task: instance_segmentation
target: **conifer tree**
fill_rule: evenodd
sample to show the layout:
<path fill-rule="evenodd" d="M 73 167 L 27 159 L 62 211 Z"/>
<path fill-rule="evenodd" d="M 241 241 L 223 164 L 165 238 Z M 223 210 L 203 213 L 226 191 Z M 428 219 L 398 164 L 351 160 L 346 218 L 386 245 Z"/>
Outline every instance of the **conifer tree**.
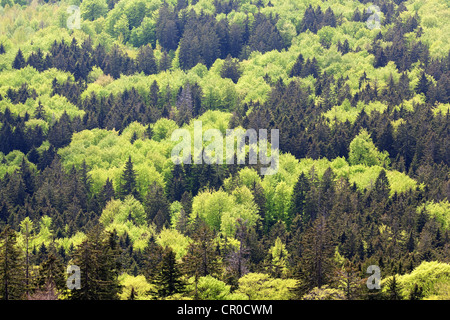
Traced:
<path fill-rule="evenodd" d="M 228 78 L 232 80 L 235 84 L 237 83 L 241 75 L 241 71 L 239 69 L 239 63 L 231 58 L 231 56 L 228 56 L 223 65 L 220 74 L 222 78 Z"/>
<path fill-rule="evenodd" d="M 52 252 L 48 256 L 48 257 L 43 263 L 39 265 L 39 275 L 37 280 L 37 284 L 39 288 L 43 289 L 49 284 L 53 286 L 56 290 L 62 290 L 66 289 L 65 269 L 63 263 L 59 257 Z"/>
<path fill-rule="evenodd" d="M 430 84 L 426 76 L 425 72 L 422 72 L 420 76 L 419 82 L 417 84 L 415 88 L 416 93 L 418 93 L 418 94 L 422 93 L 425 95 L 427 94 Z"/>
<path fill-rule="evenodd" d="M 309 181 L 303 172 L 302 172 L 299 177 L 294 187 L 292 198 L 292 201 L 290 209 L 291 211 L 290 218 L 293 219 L 299 214 L 301 221 L 306 222 L 306 219 L 304 219 L 304 210 L 306 197 L 307 193 L 310 189 Z"/>
<path fill-rule="evenodd" d="M 300 53 L 297 58 L 295 63 L 292 68 L 289 75 L 291 77 L 297 77 L 301 75 L 302 74 L 302 70 L 304 63 L 304 59 L 302 54 Z"/>
<path fill-rule="evenodd" d="M 387 282 L 387 291 L 388 299 L 391 300 L 401 300 L 403 299 L 401 293 L 401 286 L 398 281 L 397 275 L 395 273 Z"/>
<path fill-rule="evenodd" d="M 159 217 L 158 218 L 162 224 L 161 224 L 160 228 L 169 218 L 170 209 L 170 204 L 166 196 L 162 187 L 158 184 L 154 183 L 149 189 L 148 193 L 145 197 L 144 204 L 148 222 L 152 222 L 159 213 Z"/>
<path fill-rule="evenodd" d="M 39 101 L 35 111 L 34 112 L 34 117 L 37 119 L 43 119 L 44 121 L 46 114 L 44 108 L 41 102 L 42 101 Z"/>
<path fill-rule="evenodd" d="M 73 289 L 70 293 L 70 299 L 75 300 L 113 300 L 118 299 L 118 294 L 120 291 L 120 285 L 118 279 L 118 266 L 117 262 L 118 256 L 118 245 L 115 233 L 106 233 L 99 224 L 90 230 L 85 241 L 82 242 L 75 250 L 73 254 L 73 264 L 80 268 L 81 284 L 81 289 Z"/>
<path fill-rule="evenodd" d="M 15 69 L 21 69 L 25 67 L 26 65 L 26 63 L 22 52 L 21 49 L 19 49 L 13 62 L 12 67 Z"/>
<path fill-rule="evenodd" d="M 135 169 L 134 171 L 132 160 L 130 155 L 125 165 L 125 167 L 121 177 L 119 193 L 120 197 L 122 200 L 128 195 L 132 195 L 136 199 L 140 200 L 140 195 L 137 186 Z"/>
<path fill-rule="evenodd" d="M 306 231 L 303 237 L 302 242 L 303 253 L 302 256 L 302 265 L 304 273 L 306 277 L 305 281 L 310 289 L 317 287 L 319 288 L 329 282 L 334 268 L 334 248 L 332 236 L 325 217 L 321 215 L 316 219 Z"/>
<path fill-rule="evenodd" d="M 157 73 L 158 69 L 153 50 L 151 46 L 147 45 L 142 47 L 141 47 L 138 53 L 137 60 L 137 65 L 138 71 L 142 71 L 145 75 L 149 75 Z"/>
<path fill-rule="evenodd" d="M 155 277 L 154 283 L 157 289 L 157 295 L 161 298 L 165 298 L 174 294 L 184 292 L 186 285 L 182 278 L 182 274 L 176 260 L 176 254 L 170 247 L 166 247 L 163 254 L 162 259 L 159 270 L 159 272 Z"/>
<path fill-rule="evenodd" d="M 20 250 L 17 245 L 16 234 L 14 230 L 9 226 L 7 226 L 0 234 L 0 299 L 5 300 L 16 300 L 21 299 L 24 292 L 24 288 L 23 284 L 24 278 Z"/>
<path fill-rule="evenodd" d="M 189 275 L 199 277 L 210 275 L 215 275 L 219 270 L 219 263 L 214 238 L 214 234 L 204 222 L 200 221 L 198 227 L 195 232 L 191 234 L 193 241 L 189 246 L 187 250 L 187 254 L 183 257 L 183 263 L 185 272 Z"/>

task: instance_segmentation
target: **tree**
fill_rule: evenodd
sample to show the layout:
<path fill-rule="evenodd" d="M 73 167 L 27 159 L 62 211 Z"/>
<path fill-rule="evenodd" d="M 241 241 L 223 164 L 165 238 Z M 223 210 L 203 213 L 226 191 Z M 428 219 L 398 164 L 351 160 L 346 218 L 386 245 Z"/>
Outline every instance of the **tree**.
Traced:
<path fill-rule="evenodd" d="M 426 96 L 430 85 L 430 83 L 426 76 L 425 72 L 422 72 L 420 76 L 419 81 L 416 86 L 415 88 L 415 92 L 419 94 L 422 93 Z"/>
<path fill-rule="evenodd" d="M 355 300 L 360 298 L 362 289 L 364 284 L 364 279 L 359 278 L 359 272 L 358 270 L 351 261 L 346 260 L 344 264 L 341 268 L 336 269 L 335 277 L 334 279 L 336 287 L 344 292 L 347 300 Z"/>
<path fill-rule="evenodd" d="M 323 285 L 327 284 L 330 280 L 334 267 L 334 248 L 332 236 L 325 217 L 322 215 L 317 218 L 305 232 L 302 241 L 302 246 L 303 252 L 301 260 L 301 264 L 303 269 L 304 281 L 307 285 L 309 289 L 316 287 L 320 288 Z"/>
<path fill-rule="evenodd" d="M 158 68 L 152 47 L 148 45 L 144 46 L 142 46 L 139 50 L 138 55 L 136 60 L 137 64 L 138 71 L 142 71 L 146 75 L 156 74 L 158 72 Z"/>
<path fill-rule="evenodd" d="M 302 70 L 304 65 L 304 59 L 302 54 L 300 53 L 297 58 L 295 63 L 292 68 L 289 75 L 291 77 L 298 77 L 302 74 Z"/>
<path fill-rule="evenodd" d="M 26 65 L 26 63 L 22 52 L 20 48 L 17 53 L 13 62 L 12 67 L 15 69 L 21 69 L 25 67 Z"/>
<path fill-rule="evenodd" d="M 130 155 L 125 165 L 125 167 L 121 177 L 119 191 L 120 198 L 123 200 L 127 195 L 132 195 L 136 199 L 140 200 L 140 194 L 137 187 L 136 179 L 136 175 L 135 171 L 133 167 L 133 163 L 131 159 Z"/>
<path fill-rule="evenodd" d="M 239 68 L 239 62 L 232 59 L 230 55 L 229 55 L 226 60 L 225 60 L 221 70 L 220 74 L 222 78 L 228 78 L 232 80 L 235 84 L 237 83 L 242 73 Z"/>
<path fill-rule="evenodd" d="M 51 291 L 56 292 L 56 290 L 63 291 L 67 287 L 66 280 L 65 269 L 63 263 L 59 257 L 55 253 L 50 253 L 45 261 L 39 265 L 39 275 L 37 281 L 38 288 L 43 291 Z"/>
<path fill-rule="evenodd" d="M 217 279 L 211 276 L 204 277 L 199 277 L 198 283 L 194 283 L 193 285 L 188 286 L 189 291 L 194 291 L 195 298 L 199 300 L 229 300 L 235 297 L 235 294 L 230 293 L 231 289 L 230 285 L 228 285 L 224 282 Z"/>
<path fill-rule="evenodd" d="M 170 214 L 170 204 L 166 196 L 162 187 L 158 184 L 154 183 L 149 189 L 144 201 L 145 206 L 145 210 L 148 222 L 158 222 L 156 225 L 159 231 L 165 223 L 169 220 Z"/>
<path fill-rule="evenodd" d="M 172 62 L 170 57 L 167 52 L 168 51 L 163 51 L 163 52 L 159 61 L 158 70 L 160 72 L 166 71 L 170 69 L 172 65 Z"/>
<path fill-rule="evenodd" d="M 151 235 L 147 246 L 144 250 L 144 260 L 143 264 L 144 266 L 143 273 L 145 277 L 149 282 L 153 282 L 155 278 L 158 274 L 161 262 L 162 262 L 164 250 L 163 247 L 156 243 L 154 235 Z"/>
<path fill-rule="evenodd" d="M 108 10 L 108 5 L 105 0 L 85 0 L 81 3 L 80 7 L 81 15 L 83 19 L 93 21 L 106 14 Z"/>
<path fill-rule="evenodd" d="M 34 117 L 37 119 L 41 119 L 45 120 L 46 114 L 43 106 L 41 102 L 42 101 L 39 101 L 37 106 L 34 112 Z"/>
<path fill-rule="evenodd" d="M 156 31 L 155 29 L 156 38 L 164 49 L 168 51 L 172 50 L 176 50 L 178 46 L 179 37 L 178 20 L 176 13 L 173 11 L 169 10 L 169 7 L 167 3 L 164 3 L 159 10 L 158 18 L 156 24 Z"/>
<path fill-rule="evenodd" d="M 270 275 L 262 273 L 249 273 L 239 279 L 239 288 L 234 292 L 237 293 L 244 294 L 250 300 L 289 300 L 293 298 L 292 290 L 296 282 L 294 279 L 282 279 L 269 277 Z"/>
<path fill-rule="evenodd" d="M 97 198 L 99 203 L 99 206 L 102 210 L 105 206 L 110 200 L 115 198 L 115 193 L 112 181 L 108 178 L 107 179 L 105 183 L 105 184 L 100 191 Z"/>
<path fill-rule="evenodd" d="M 178 264 L 176 260 L 176 253 L 169 247 L 165 247 L 163 255 L 161 264 L 159 269 L 159 273 L 155 276 L 154 283 L 156 285 L 157 295 L 161 298 L 165 298 L 174 294 L 184 292 L 186 284 L 182 279 L 182 274 L 179 268 Z"/>
<path fill-rule="evenodd" d="M 278 236 L 273 246 L 269 250 L 269 270 L 272 277 L 277 278 L 281 278 L 287 274 L 288 266 L 288 253 L 284 244 Z"/>
<path fill-rule="evenodd" d="M 99 224 L 89 231 L 87 237 L 75 250 L 73 254 L 73 264 L 80 268 L 81 284 L 81 289 L 70 291 L 70 299 L 75 300 L 113 300 L 118 299 L 118 295 L 120 291 L 120 284 L 118 280 L 118 266 L 117 262 L 118 256 L 118 244 L 114 233 L 105 232 Z"/>
<path fill-rule="evenodd" d="M 307 221 L 305 220 L 304 213 L 305 203 L 307 194 L 310 189 L 309 181 L 305 174 L 302 172 L 299 177 L 294 187 L 293 192 L 290 209 L 291 210 L 290 217 L 291 220 L 295 218 L 298 214 L 302 222 L 306 223 Z"/>
<path fill-rule="evenodd" d="M 219 272 L 219 265 L 218 256 L 215 243 L 214 234 L 204 222 L 200 222 L 200 225 L 192 236 L 193 242 L 188 246 L 187 253 L 183 258 L 183 267 L 186 273 L 191 276 L 200 277 L 200 276 L 215 275 Z"/>
<path fill-rule="evenodd" d="M 401 287 L 401 286 L 398 281 L 398 277 L 395 273 L 387 282 L 386 284 L 387 288 L 387 293 L 389 301 L 390 300 L 402 300 Z"/>
<path fill-rule="evenodd" d="M 30 288 L 30 248 L 29 246 L 32 239 L 33 227 L 33 223 L 29 217 L 26 217 L 21 223 L 20 225 L 21 229 L 20 229 L 22 234 L 23 234 L 25 241 L 25 288 L 26 292 L 25 292 L 28 296 Z"/>
<path fill-rule="evenodd" d="M 373 190 L 373 196 L 374 200 L 378 202 L 383 203 L 389 199 L 390 191 L 390 186 L 389 181 L 387 177 L 386 172 L 383 168 L 375 181 L 375 184 Z"/>
<path fill-rule="evenodd" d="M 21 299 L 24 292 L 23 282 L 24 278 L 22 266 L 20 250 L 17 245 L 16 234 L 14 230 L 9 226 L 7 225 L 5 229 L 0 234 L 0 298 L 4 300 L 12 300 Z"/>
<path fill-rule="evenodd" d="M 380 166 L 385 166 L 389 164 L 389 158 L 387 152 L 379 152 L 375 146 L 370 136 L 366 130 L 362 129 L 359 135 L 354 138 L 350 144 L 349 149 L 349 161 L 351 165 L 363 164 L 369 166 L 379 165 Z"/>
<path fill-rule="evenodd" d="M 239 218 L 237 222 L 236 239 L 239 240 L 239 249 L 232 249 L 230 253 L 228 253 L 226 261 L 227 271 L 235 282 L 234 284 L 237 288 L 237 281 L 243 276 L 249 272 L 249 261 L 250 251 L 245 244 L 247 236 L 248 231 L 247 222 Z"/>

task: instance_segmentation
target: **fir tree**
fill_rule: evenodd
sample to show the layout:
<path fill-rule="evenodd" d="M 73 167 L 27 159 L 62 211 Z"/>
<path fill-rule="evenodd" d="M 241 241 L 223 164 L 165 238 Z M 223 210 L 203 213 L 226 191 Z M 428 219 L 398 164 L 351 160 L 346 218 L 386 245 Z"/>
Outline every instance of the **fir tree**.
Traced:
<path fill-rule="evenodd" d="M 121 199 L 123 200 L 127 195 L 131 195 L 136 199 L 140 200 L 140 195 L 138 190 L 137 188 L 136 175 L 135 171 L 133 167 L 133 163 L 130 155 L 125 165 L 125 167 L 121 177 L 120 189 L 119 194 Z"/>
<path fill-rule="evenodd" d="M 148 45 L 147 45 L 140 48 L 137 58 L 137 65 L 138 71 L 142 71 L 145 75 L 149 75 L 157 73 L 158 69 L 157 65 L 152 47 Z"/>
<path fill-rule="evenodd" d="M 26 63 L 22 52 L 21 49 L 19 49 L 13 62 L 12 67 L 15 69 L 21 69 L 25 67 L 26 65 Z"/>
<path fill-rule="evenodd" d="M 323 285 L 329 283 L 334 267 L 334 248 L 330 230 L 324 217 L 320 215 L 306 231 L 302 240 L 302 245 L 303 251 L 302 258 L 303 270 L 306 276 L 305 280 L 310 290 L 311 288 L 318 287 L 319 288 Z"/>
<path fill-rule="evenodd" d="M 170 247 L 166 247 L 163 254 L 160 269 L 159 267 L 159 272 L 155 277 L 154 283 L 157 289 L 157 294 L 160 298 L 164 298 L 172 295 L 178 293 L 184 292 L 186 285 L 182 279 L 182 274 L 179 268 L 178 264 L 176 260 L 176 254 Z"/>
<path fill-rule="evenodd" d="M 22 266 L 20 250 L 17 245 L 16 234 L 14 230 L 7 225 L 6 227 L 0 234 L 0 298 L 3 300 L 16 300 L 21 299 L 24 292 L 24 288 L 23 284 L 24 276 Z"/>
<path fill-rule="evenodd" d="M 386 285 L 388 289 L 387 290 L 388 299 L 391 300 L 401 300 L 403 299 L 401 293 L 401 286 L 398 281 L 398 276 L 395 274 L 388 280 Z"/>
<path fill-rule="evenodd" d="M 239 63 L 231 58 L 231 56 L 228 56 L 226 60 L 225 60 L 221 70 L 220 74 L 222 78 L 228 78 L 232 80 L 235 84 L 237 83 L 242 73 L 239 68 Z"/>
<path fill-rule="evenodd" d="M 81 289 L 70 291 L 70 299 L 75 300 L 113 300 L 118 299 L 118 293 L 121 291 L 118 279 L 118 266 L 117 262 L 118 254 L 118 244 L 115 238 L 117 236 L 113 233 L 106 233 L 100 226 L 96 226 L 87 234 L 87 239 L 78 246 L 73 254 L 73 264 L 80 268 L 81 284 Z"/>

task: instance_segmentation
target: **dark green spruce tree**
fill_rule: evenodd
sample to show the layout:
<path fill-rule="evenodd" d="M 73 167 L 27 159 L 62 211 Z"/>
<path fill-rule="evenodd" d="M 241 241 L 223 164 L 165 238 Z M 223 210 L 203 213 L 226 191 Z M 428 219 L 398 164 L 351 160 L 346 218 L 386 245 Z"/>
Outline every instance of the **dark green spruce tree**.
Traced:
<path fill-rule="evenodd" d="M 180 293 L 184 292 L 186 285 L 182 278 L 182 274 L 178 265 L 175 252 L 169 247 L 165 247 L 160 266 L 159 273 L 155 276 L 154 280 L 157 290 L 157 296 L 161 298 L 165 298 L 174 294 Z"/>
<path fill-rule="evenodd" d="M 140 200 L 140 195 L 137 186 L 136 178 L 137 178 L 135 171 L 133 167 L 133 163 L 130 155 L 125 165 L 125 168 L 122 174 L 121 178 L 119 194 L 120 198 L 123 199 L 128 195 L 132 195 L 136 199 Z"/>
<path fill-rule="evenodd" d="M 25 288 L 25 276 L 21 260 L 21 252 L 17 245 L 16 234 L 14 230 L 8 226 L 7 226 L 0 235 L 0 299 L 5 300 L 17 300 L 21 299 Z"/>

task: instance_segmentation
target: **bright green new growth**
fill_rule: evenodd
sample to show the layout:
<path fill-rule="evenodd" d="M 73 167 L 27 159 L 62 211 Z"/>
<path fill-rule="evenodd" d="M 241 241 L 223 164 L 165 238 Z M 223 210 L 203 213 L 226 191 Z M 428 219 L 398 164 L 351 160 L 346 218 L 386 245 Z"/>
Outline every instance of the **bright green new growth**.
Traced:
<path fill-rule="evenodd" d="M 414 289 L 415 284 L 422 290 L 423 298 L 432 300 L 442 298 L 448 298 L 449 296 L 448 289 L 450 285 L 450 264 L 434 261 L 429 262 L 424 261 L 409 274 L 401 275 L 397 275 L 397 279 L 401 290 L 402 297 L 406 299 L 410 296 Z M 385 285 L 391 277 L 382 280 L 382 284 L 383 292 L 387 289 Z"/>
<path fill-rule="evenodd" d="M 386 167 L 390 164 L 389 158 L 389 154 L 385 151 L 380 153 L 375 146 L 368 133 L 364 128 L 354 139 L 350 144 L 349 161 L 350 165 L 356 165 L 360 164 L 368 166 L 373 166 L 377 165 L 379 166 Z"/>

